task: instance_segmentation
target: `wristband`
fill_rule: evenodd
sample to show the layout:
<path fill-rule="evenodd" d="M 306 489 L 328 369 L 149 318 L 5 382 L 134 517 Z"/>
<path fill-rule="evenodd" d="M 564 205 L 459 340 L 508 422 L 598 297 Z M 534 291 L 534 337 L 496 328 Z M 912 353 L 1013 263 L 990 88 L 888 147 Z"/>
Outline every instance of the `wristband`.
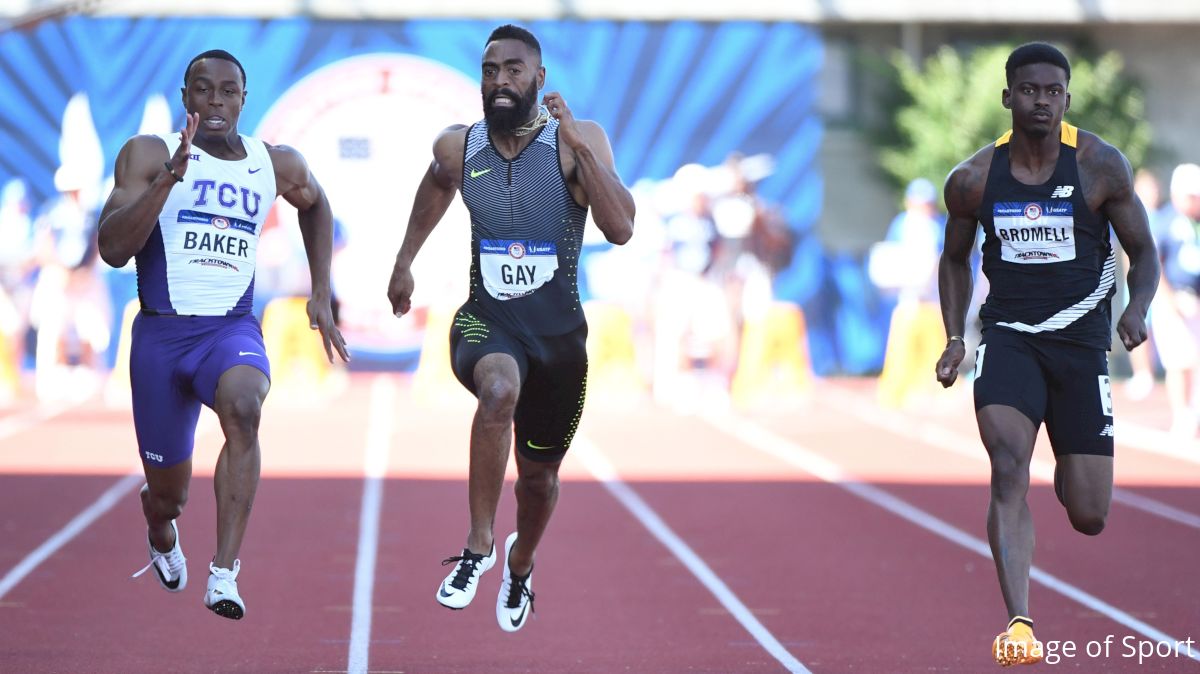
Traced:
<path fill-rule="evenodd" d="M 965 341 L 963 337 L 957 335 L 953 335 L 949 337 L 948 336 L 947 345 L 952 342 L 957 341 L 963 343 L 965 347 Z"/>
<path fill-rule="evenodd" d="M 180 183 L 184 181 L 183 177 L 177 174 L 169 160 L 163 163 L 165 168 L 175 181 Z"/>

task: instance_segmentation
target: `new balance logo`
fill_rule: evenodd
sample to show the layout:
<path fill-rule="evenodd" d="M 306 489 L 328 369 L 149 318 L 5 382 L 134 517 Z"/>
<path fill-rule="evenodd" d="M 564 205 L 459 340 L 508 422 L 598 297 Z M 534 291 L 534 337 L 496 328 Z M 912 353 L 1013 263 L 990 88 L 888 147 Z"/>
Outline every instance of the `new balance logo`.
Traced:
<path fill-rule="evenodd" d="M 1106 424 L 1099 434 L 1101 436 L 1114 437 L 1114 432 L 1112 424 Z"/>
<path fill-rule="evenodd" d="M 1068 198 L 1072 196 L 1074 188 L 1074 185 L 1062 185 L 1055 188 L 1051 195 L 1051 198 Z"/>

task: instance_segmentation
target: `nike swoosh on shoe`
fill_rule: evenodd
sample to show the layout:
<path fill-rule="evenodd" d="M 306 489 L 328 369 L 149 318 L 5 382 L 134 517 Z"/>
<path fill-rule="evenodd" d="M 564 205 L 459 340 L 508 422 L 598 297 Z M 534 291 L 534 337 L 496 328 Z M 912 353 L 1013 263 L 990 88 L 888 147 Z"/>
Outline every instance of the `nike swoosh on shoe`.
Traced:
<path fill-rule="evenodd" d="M 526 611 L 529 605 L 528 602 L 522 609 L 521 614 L 516 618 L 510 618 L 511 625 L 515 628 L 520 626 L 523 621 L 525 617 Z"/>

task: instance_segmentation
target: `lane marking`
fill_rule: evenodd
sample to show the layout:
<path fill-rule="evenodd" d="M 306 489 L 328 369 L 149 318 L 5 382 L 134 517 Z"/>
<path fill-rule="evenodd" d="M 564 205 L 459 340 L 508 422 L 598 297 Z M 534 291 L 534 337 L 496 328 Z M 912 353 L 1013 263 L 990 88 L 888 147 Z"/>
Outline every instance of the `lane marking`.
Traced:
<path fill-rule="evenodd" d="M 394 429 L 396 386 L 390 375 L 379 375 L 372 381 L 365 444 L 364 481 L 360 512 L 360 525 L 357 550 L 350 640 L 348 656 L 348 674 L 366 674 L 368 666 L 373 607 L 373 592 L 383 491 L 383 480 L 387 470 L 391 436 Z"/>
<path fill-rule="evenodd" d="M 778 641 L 776 637 L 761 623 L 726 584 L 662 519 L 640 496 L 620 478 L 614 466 L 598 447 L 585 438 L 576 435 L 572 447 L 572 453 L 592 474 L 654 537 L 680 560 L 685 566 L 760 645 L 791 673 L 806 673 L 811 672 Z"/>
<path fill-rule="evenodd" d="M 993 558 L 988 543 L 877 487 L 854 479 L 837 464 L 789 439 L 747 420 L 730 415 L 710 415 L 697 417 L 729 436 L 831 484 L 842 488 L 855 496 L 890 512 L 944 539 L 967 549 L 989 560 Z M 1153 640 L 1178 644 L 1182 641 L 1035 566 L 1031 566 L 1030 575 L 1031 580 Z M 1193 652 L 1189 649 L 1187 656 L 1200 662 L 1200 651 Z"/>
<path fill-rule="evenodd" d="M 44 422 L 54 418 L 69 410 L 79 407 L 82 403 L 74 403 L 70 404 L 54 404 L 40 405 L 26 412 L 14 415 L 0 420 L 0 440 L 3 440 L 32 428 Z"/>
<path fill-rule="evenodd" d="M 121 478 L 92 503 L 22 560 L 0 580 L 0 598 L 2 598 L 42 563 L 86 529 L 100 517 L 106 513 L 128 492 L 145 481 L 144 473 L 140 467 Z M 219 427 L 214 414 L 202 416 L 197 425 L 197 438 Z M 52 408 L 41 417 L 40 422 L 51 418 L 76 405 L 70 405 L 60 408 Z"/>
<path fill-rule="evenodd" d="M 826 399 L 840 399 L 839 409 L 853 415 L 859 420 L 894 434 L 906 437 L 936 448 L 983 463 L 988 463 L 987 454 L 978 438 L 970 438 L 960 433 L 947 430 L 930 421 L 916 422 L 874 405 L 858 394 L 845 391 L 828 391 Z M 1200 516 L 1150 497 L 1139 494 L 1114 485 L 1112 492 L 1112 501 L 1200 531 Z M 1031 477 L 1050 484 L 1054 483 L 1054 464 L 1034 457 L 1031 461 L 1030 470 Z M 1118 435 L 1129 430 L 1124 426 L 1117 424 Z M 1125 445 L 1125 439 L 1123 435 L 1120 444 Z"/>
<path fill-rule="evenodd" d="M 100 517 L 106 513 L 128 493 L 144 481 L 144 477 L 140 469 L 136 472 L 127 474 L 110 487 L 95 501 L 23 559 L 0 580 L 0 598 L 2 598 L 42 563 L 86 529 Z"/>
<path fill-rule="evenodd" d="M 1200 466 L 1200 443 L 1181 439 L 1171 433 L 1131 422 L 1117 420 L 1114 425 L 1116 437 L 1120 438 L 1119 444 L 1146 452 L 1168 457 Z"/>

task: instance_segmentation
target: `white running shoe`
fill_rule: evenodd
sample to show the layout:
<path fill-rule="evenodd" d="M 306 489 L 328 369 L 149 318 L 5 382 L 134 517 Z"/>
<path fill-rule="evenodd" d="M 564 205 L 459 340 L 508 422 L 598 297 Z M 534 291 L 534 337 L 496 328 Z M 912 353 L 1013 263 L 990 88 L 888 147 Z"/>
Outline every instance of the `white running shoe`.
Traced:
<path fill-rule="evenodd" d="M 443 566 L 457 561 L 454 571 L 443 580 L 437 592 L 436 599 L 442 605 L 453 610 L 463 609 L 472 601 L 477 591 L 478 581 L 482 574 L 492 568 L 496 560 L 496 551 L 494 541 L 489 555 L 476 554 L 465 548 L 460 556 L 454 556 L 442 561 Z"/>
<path fill-rule="evenodd" d="M 187 582 L 187 576 L 186 559 L 181 550 L 179 534 L 176 523 L 172 519 L 171 526 L 175 534 L 175 540 L 173 548 L 166 553 L 157 551 L 147 538 L 148 547 L 150 555 L 150 562 L 131 577 L 136 578 L 153 568 L 160 585 L 169 592 L 180 592 L 185 589 Z"/>
<path fill-rule="evenodd" d="M 236 578 L 240 570 L 240 560 L 235 559 L 232 569 L 216 567 L 211 561 L 209 566 L 210 574 L 204 599 L 204 605 L 219 616 L 239 621 L 245 615 L 245 605 L 238 592 Z"/>
<path fill-rule="evenodd" d="M 534 594 L 532 590 L 532 567 L 525 577 L 514 576 L 508 564 L 513 546 L 517 539 L 517 533 L 513 532 L 506 540 L 504 572 L 501 588 L 497 598 L 496 613 L 498 624 L 505 632 L 515 632 L 521 629 L 534 609 Z"/>

